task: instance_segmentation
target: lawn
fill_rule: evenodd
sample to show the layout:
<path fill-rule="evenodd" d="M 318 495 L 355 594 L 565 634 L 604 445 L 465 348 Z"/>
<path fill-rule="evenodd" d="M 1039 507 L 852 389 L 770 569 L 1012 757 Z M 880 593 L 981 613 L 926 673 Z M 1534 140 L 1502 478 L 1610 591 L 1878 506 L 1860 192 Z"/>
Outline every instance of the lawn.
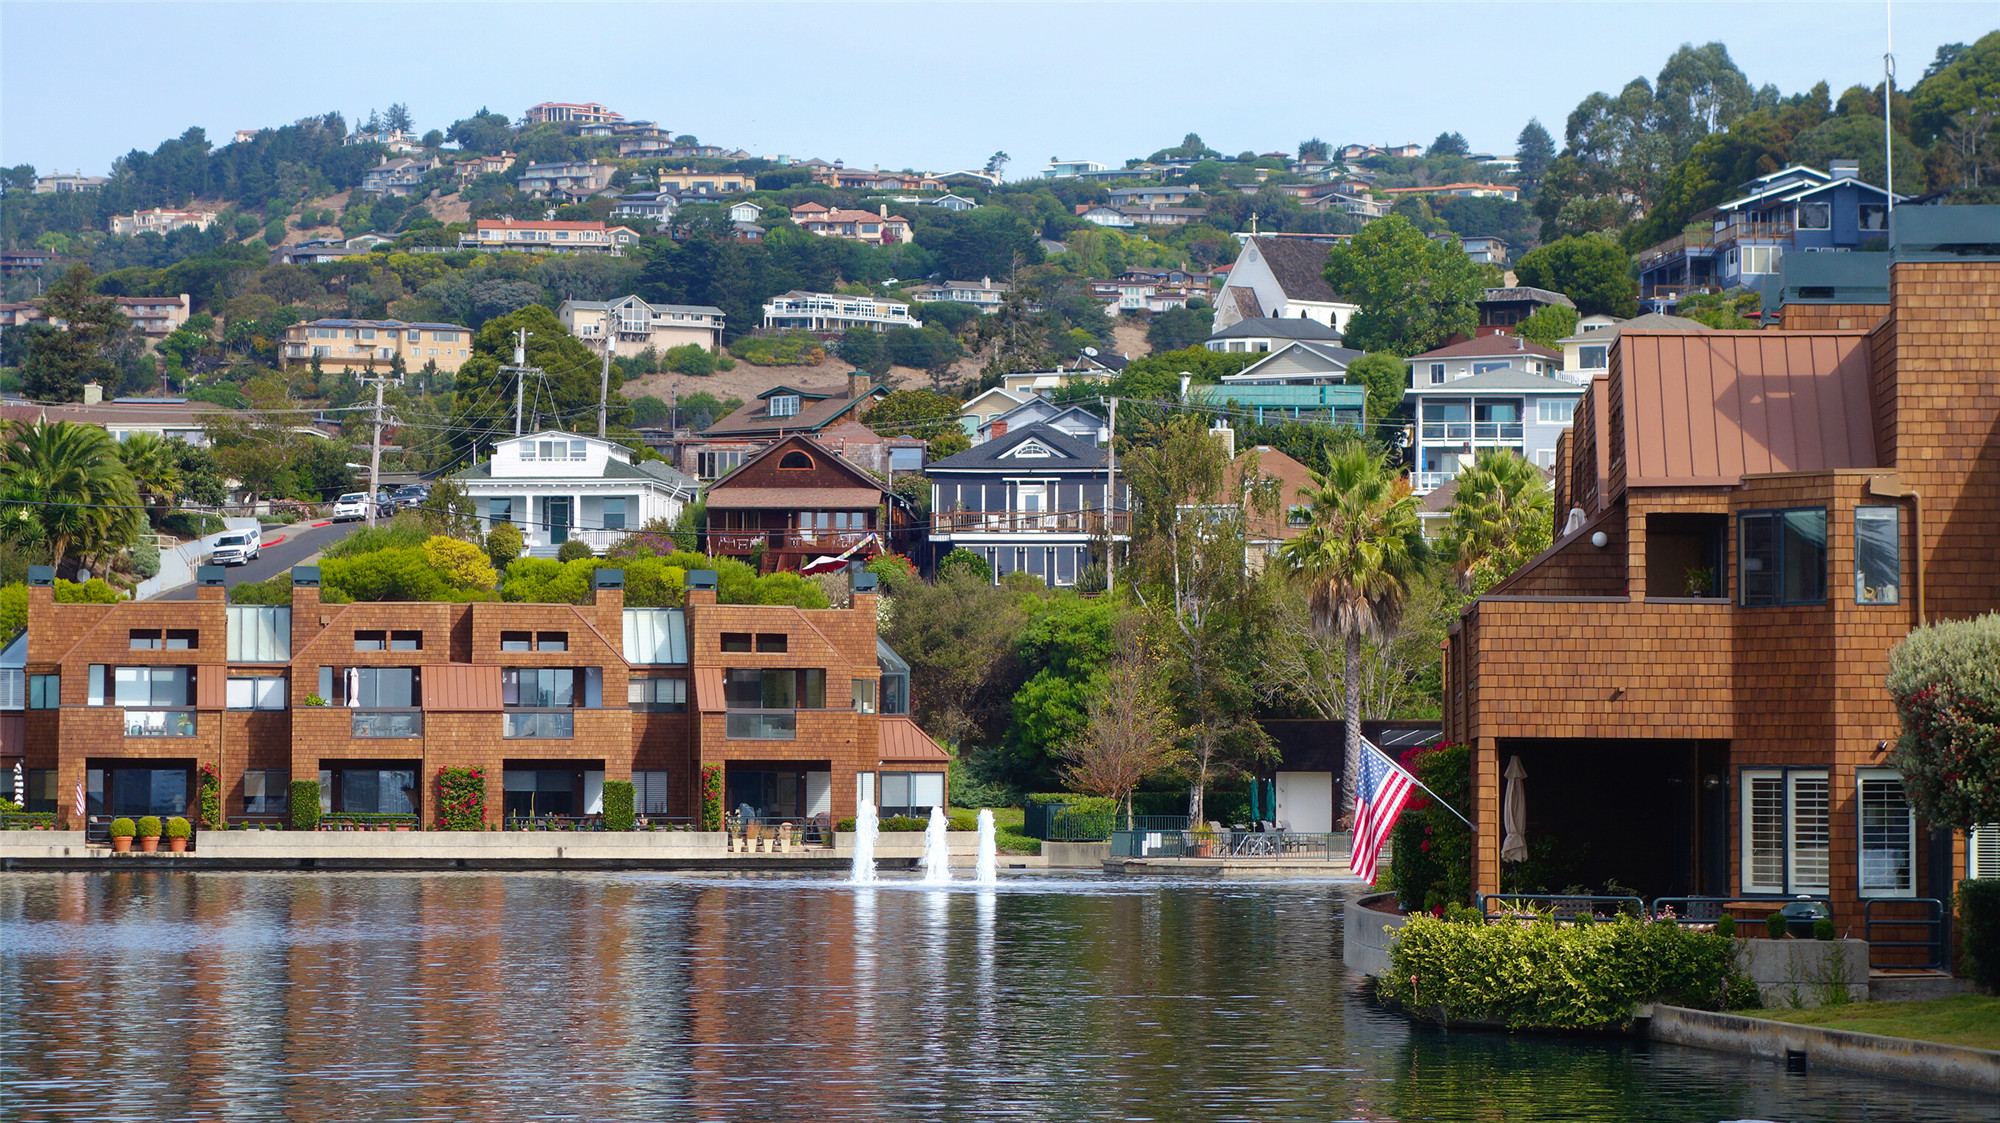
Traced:
<path fill-rule="evenodd" d="M 1743 1011 L 1750 1015 L 1793 1023 L 1929 1041 L 1988 1050 L 2000 1050 L 2000 997 L 1969 995 L 1925 1001 L 1837 1005 L 1799 1010 Z"/>
<path fill-rule="evenodd" d="M 1040 854 L 1040 841 L 1016 834 L 1024 824 L 1024 810 L 1018 807 L 991 808 L 994 814 L 996 833 L 996 849 L 1003 853 L 1024 854 Z M 947 812 L 954 816 L 976 817 L 978 809 L 953 807 Z"/>

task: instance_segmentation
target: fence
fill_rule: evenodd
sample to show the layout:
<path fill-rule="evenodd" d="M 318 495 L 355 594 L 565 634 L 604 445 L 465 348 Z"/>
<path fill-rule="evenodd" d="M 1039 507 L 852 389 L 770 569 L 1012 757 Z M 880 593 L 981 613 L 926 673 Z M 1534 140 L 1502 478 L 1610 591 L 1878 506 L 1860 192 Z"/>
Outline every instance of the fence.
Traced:
<path fill-rule="evenodd" d="M 1333 861 L 1347 857 L 1346 835 L 1327 833 L 1280 831 L 1193 831 L 1182 829 L 1148 829 L 1143 825 L 1109 832 L 1110 852 L 1113 858 L 1201 858 Z"/>
<path fill-rule="evenodd" d="M 1024 808 L 1024 832 L 1027 836 L 1050 841 L 1081 842 L 1105 841 L 1117 830 L 1168 831 L 1184 831 L 1189 825 L 1186 815 L 1126 815 L 1122 809 L 1099 811 L 1078 810 L 1075 805 L 1062 803 L 1042 804 L 1030 802 Z"/>

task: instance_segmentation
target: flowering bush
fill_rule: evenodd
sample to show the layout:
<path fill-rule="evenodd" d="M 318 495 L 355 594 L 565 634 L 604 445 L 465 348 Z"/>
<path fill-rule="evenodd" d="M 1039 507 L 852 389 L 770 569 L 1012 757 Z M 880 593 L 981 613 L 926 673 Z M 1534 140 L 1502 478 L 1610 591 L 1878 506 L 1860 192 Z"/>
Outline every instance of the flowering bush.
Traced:
<path fill-rule="evenodd" d="M 723 829 L 722 795 L 723 789 L 723 771 L 720 765 L 703 766 L 701 774 L 702 784 L 701 827 L 704 831 L 718 831 Z"/>
<path fill-rule="evenodd" d="M 221 781 L 218 769 L 212 764 L 202 764 L 199 769 L 199 824 L 202 830 L 220 829 L 223 824 Z"/>
<path fill-rule="evenodd" d="M 1471 893 L 1471 836 L 1466 824 L 1419 789 L 1411 796 L 1392 833 L 1393 852 L 1389 870 L 1390 884 L 1407 911 L 1429 910 L 1468 903 Z M 1461 743 L 1439 743 L 1406 750 L 1401 756 L 1401 765 L 1453 806 L 1468 814 L 1471 804 L 1471 746 Z"/>
<path fill-rule="evenodd" d="M 1890 763 L 1901 771 L 1907 796 L 1920 817 L 1937 826 L 1964 830 L 1981 823 L 2000 821 L 2000 612 L 1972 619 L 1944 622 L 1914 629 L 1890 651 L 1887 686 L 1896 703 L 1903 729 Z"/>
<path fill-rule="evenodd" d="M 440 767 L 437 774 L 438 800 L 437 823 L 442 830 L 475 831 L 484 829 L 484 796 L 485 782 L 480 768 Z"/>

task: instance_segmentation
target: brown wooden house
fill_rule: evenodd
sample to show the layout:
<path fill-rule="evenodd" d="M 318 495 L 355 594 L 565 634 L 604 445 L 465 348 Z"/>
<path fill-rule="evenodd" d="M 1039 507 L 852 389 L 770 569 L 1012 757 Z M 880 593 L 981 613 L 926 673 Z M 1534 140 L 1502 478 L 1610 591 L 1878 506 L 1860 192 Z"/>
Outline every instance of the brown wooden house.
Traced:
<path fill-rule="evenodd" d="M 857 547 L 855 557 L 865 558 L 888 552 L 902 552 L 914 521 L 908 504 L 873 475 L 802 433 L 779 439 L 706 489 L 704 550 L 712 556 L 741 558 L 756 564 L 761 572 L 797 571 L 820 556 L 836 556 Z"/>

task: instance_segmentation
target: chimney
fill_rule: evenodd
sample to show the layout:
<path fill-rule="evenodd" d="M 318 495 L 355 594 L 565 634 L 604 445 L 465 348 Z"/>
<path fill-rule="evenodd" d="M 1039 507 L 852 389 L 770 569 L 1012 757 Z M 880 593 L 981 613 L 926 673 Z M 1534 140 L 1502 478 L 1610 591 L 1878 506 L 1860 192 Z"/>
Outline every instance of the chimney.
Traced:
<path fill-rule="evenodd" d="M 1221 440 L 1225 447 L 1227 457 L 1231 460 L 1235 459 L 1236 452 L 1234 431 L 1226 421 L 1219 421 L 1209 431 L 1211 436 L 1215 436 Z"/>
<path fill-rule="evenodd" d="M 879 215 L 884 218 L 888 217 L 887 212 L 887 206 L 885 202 L 879 206 Z"/>
<path fill-rule="evenodd" d="M 851 372 L 848 379 L 848 396 L 851 400 L 860 398 L 868 394 L 873 386 L 873 378 L 866 372 L 857 370 Z"/>
<path fill-rule="evenodd" d="M 225 571 L 222 566 L 208 565 L 196 567 L 196 600 L 207 602 L 227 602 L 228 593 L 225 584 Z"/>
<path fill-rule="evenodd" d="M 93 381 L 84 384 L 82 388 L 84 405 L 93 405 L 101 403 L 103 399 L 103 390 L 99 383 Z"/>
<path fill-rule="evenodd" d="M 864 614 L 872 625 L 877 619 L 877 607 L 879 595 L 877 575 L 858 569 L 850 569 L 851 579 L 851 609 L 857 613 Z"/>
<path fill-rule="evenodd" d="M 624 571 L 620 569 L 595 569 L 593 576 L 592 605 L 597 609 L 599 629 L 607 635 L 618 634 L 622 629 L 622 614 L 624 606 Z"/>
<path fill-rule="evenodd" d="M 1829 162 L 1828 170 L 1832 180 L 1851 179 L 1858 178 L 1859 172 L 1858 161 L 1853 159 L 1834 159 Z"/>
<path fill-rule="evenodd" d="M 689 607 L 715 605 L 717 600 L 718 573 L 713 570 L 694 570 L 687 574 L 686 582 L 685 605 Z"/>

